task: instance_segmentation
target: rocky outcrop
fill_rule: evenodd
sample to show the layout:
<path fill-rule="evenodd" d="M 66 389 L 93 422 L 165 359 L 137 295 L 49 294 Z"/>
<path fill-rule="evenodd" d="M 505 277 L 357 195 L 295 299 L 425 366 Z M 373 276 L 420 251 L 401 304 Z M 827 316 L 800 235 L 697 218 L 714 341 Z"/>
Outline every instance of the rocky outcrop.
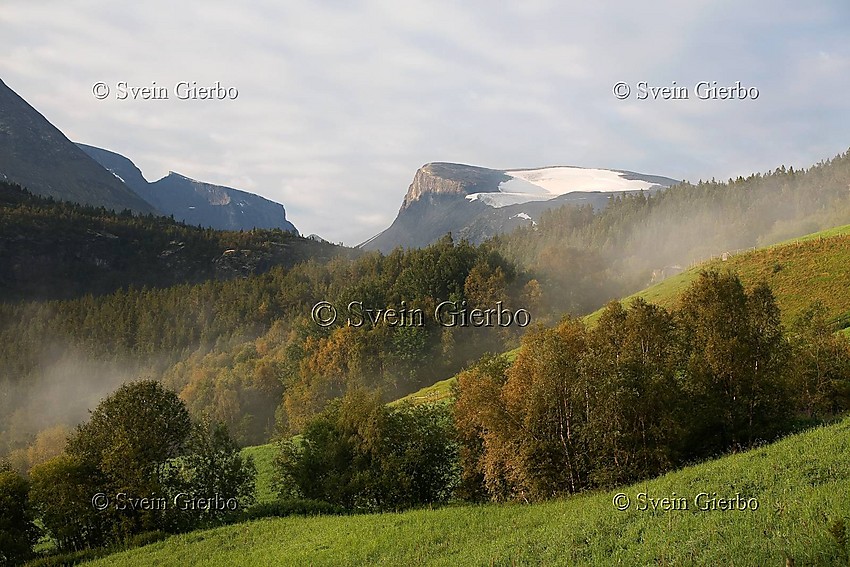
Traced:
<path fill-rule="evenodd" d="M 472 193 L 494 191 L 502 181 L 506 181 L 510 178 L 501 171 L 467 165 L 436 162 L 424 165 L 417 171 L 405 197 L 401 209 L 403 210 L 409 207 L 416 201 L 426 194 L 437 195 L 457 195 L 464 196 Z"/>

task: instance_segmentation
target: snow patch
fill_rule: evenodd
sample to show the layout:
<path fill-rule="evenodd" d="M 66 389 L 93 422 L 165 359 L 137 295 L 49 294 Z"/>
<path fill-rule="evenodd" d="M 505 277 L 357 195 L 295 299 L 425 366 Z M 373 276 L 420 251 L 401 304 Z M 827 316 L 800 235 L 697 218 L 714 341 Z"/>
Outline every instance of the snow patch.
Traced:
<path fill-rule="evenodd" d="M 465 196 L 468 201 L 479 200 L 485 204 L 495 208 L 533 201 L 546 201 L 565 194 L 576 192 L 617 192 L 647 190 L 656 185 L 647 181 L 625 178 L 625 174 L 610 170 L 573 167 L 552 167 L 532 170 L 509 170 L 504 173 L 512 178 L 500 183 L 497 192 L 475 193 Z"/>
<path fill-rule="evenodd" d="M 499 208 L 510 205 L 525 203 L 531 201 L 544 201 L 553 198 L 552 196 L 537 196 L 521 193 L 486 192 L 487 193 L 478 193 L 467 195 L 465 198 L 470 201 L 478 200 L 487 205 L 495 208 Z"/>
<path fill-rule="evenodd" d="M 510 217 L 509 219 L 518 218 L 520 218 L 526 220 L 531 221 L 531 225 L 536 228 L 537 223 L 526 213 L 524 212 L 520 212 Z"/>
<path fill-rule="evenodd" d="M 645 190 L 655 186 L 651 182 L 634 179 L 627 179 L 623 173 L 611 170 L 570 167 L 554 167 L 534 170 L 522 170 L 506 171 L 505 173 L 514 178 L 521 179 L 542 188 L 553 196 L 557 196 L 577 191 L 615 192 Z"/>
<path fill-rule="evenodd" d="M 121 182 L 126 184 L 125 180 L 111 169 L 108 169 L 113 175 L 121 181 Z"/>

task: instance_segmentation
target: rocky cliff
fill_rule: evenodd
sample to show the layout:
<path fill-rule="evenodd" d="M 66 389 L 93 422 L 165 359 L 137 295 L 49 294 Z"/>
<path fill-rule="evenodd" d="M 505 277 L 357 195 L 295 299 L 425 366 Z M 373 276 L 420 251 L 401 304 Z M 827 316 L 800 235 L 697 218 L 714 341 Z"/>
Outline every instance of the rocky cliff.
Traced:
<path fill-rule="evenodd" d="M 153 183 L 148 182 L 132 161 L 117 153 L 84 144 L 77 144 L 81 149 L 114 175 L 120 179 L 136 193 L 167 216 L 173 215 L 175 219 L 196 226 L 209 227 L 222 230 L 279 229 L 289 232 L 297 233 L 295 226 L 287 220 L 285 208 L 280 204 L 248 192 L 195 180 L 174 172 Z"/>
<path fill-rule="evenodd" d="M 391 226 L 371 239 L 361 244 L 362 248 L 387 252 L 397 247 L 409 248 L 427 246 L 449 232 L 453 237 L 476 243 L 523 226 L 533 225 L 546 210 L 567 205 L 591 206 L 595 209 L 604 208 L 613 195 L 636 190 L 656 191 L 676 183 L 673 179 L 624 171 L 562 166 L 555 166 L 535 169 L 499 170 L 460 164 L 437 162 L 424 165 L 416 172 L 397 216 Z"/>
<path fill-rule="evenodd" d="M 404 199 L 401 209 L 406 209 L 425 194 L 438 195 L 456 195 L 465 196 L 472 193 L 492 191 L 497 190 L 498 184 L 509 179 L 503 172 L 475 166 L 439 162 L 435 162 L 424 165 L 417 171 Z"/>

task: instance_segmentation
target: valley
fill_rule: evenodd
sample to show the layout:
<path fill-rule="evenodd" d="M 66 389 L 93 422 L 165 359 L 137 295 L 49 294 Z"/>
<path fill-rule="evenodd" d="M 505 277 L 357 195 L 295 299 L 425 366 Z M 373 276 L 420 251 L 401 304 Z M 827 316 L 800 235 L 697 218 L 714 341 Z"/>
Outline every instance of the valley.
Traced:
<path fill-rule="evenodd" d="M 800 170 L 783 166 L 725 181 L 685 181 L 621 170 L 559 166 L 504 170 L 436 161 L 418 168 L 393 224 L 354 249 L 299 234 L 282 205 L 261 196 L 171 173 L 151 184 L 128 157 L 72 141 L 0 82 L 0 420 L 0 503 L 13 522 L 0 528 L 21 550 L 18 558 L 48 565 L 93 560 L 102 564 L 600 564 L 837 563 L 847 559 L 848 412 L 850 400 L 850 150 Z M 91 492 L 126 506 L 93 508 Z M 216 511 L 190 503 L 229 503 Z M 186 506 L 170 509 L 175 493 Z"/>

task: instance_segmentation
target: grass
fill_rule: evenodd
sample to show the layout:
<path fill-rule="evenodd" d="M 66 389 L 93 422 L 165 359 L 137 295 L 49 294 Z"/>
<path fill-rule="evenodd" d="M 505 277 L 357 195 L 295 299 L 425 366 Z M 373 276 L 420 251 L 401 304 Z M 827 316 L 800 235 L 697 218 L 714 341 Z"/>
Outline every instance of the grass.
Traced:
<path fill-rule="evenodd" d="M 448 401 L 452 398 L 452 388 L 456 381 L 456 376 L 437 382 L 430 386 L 424 387 L 419 390 L 387 404 L 391 407 L 395 407 L 405 403 L 416 404 L 432 403 Z M 516 348 L 504 354 L 510 362 L 514 361 L 520 349 Z"/>
<path fill-rule="evenodd" d="M 708 269 L 737 272 L 745 285 L 752 286 L 763 280 L 770 285 L 776 297 L 782 313 L 783 322 L 787 324 L 814 302 L 819 301 L 825 306 L 830 318 L 837 319 L 850 316 L 850 225 L 831 229 L 768 247 L 732 256 L 725 261 L 719 258 L 698 265 L 623 299 L 625 305 L 638 296 L 667 308 L 674 307 L 680 294 L 697 278 L 700 271 Z M 588 323 L 593 324 L 601 314 L 601 309 L 584 318 Z"/>
<path fill-rule="evenodd" d="M 255 495 L 257 503 L 268 503 L 277 500 L 277 495 L 273 488 L 274 466 L 274 461 L 277 451 L 276 445 L 272 443 L 268 444 L 248 447 L 242 449 L 242 455 L 253 457 L 257 472 L 255 487 Z"/>
<path fill-rule="evenodd" d="M 771 445 L 691 467 L 615 491 L 594 493 L 533 505 L 480 505 L 373 515 L 268 519 L 181 535 L 99 560 L 94 565 L 140 566 L 145 565 L 605 565 L 783 565 L 789 556 L 799 565 L 848 565 L 848 549 L 839 544 L 838 522 L 850 520 L 850 418 L 839 423 L 792 436 Z M 693 503 L 698 493 L 757 499 L 758 510 L 699 511 Z M 655 498 L 686 498 L 688 510 L 640 510 L 635 507 L 641 492 Z M 611 502 L 615 493 L 625 493 L 633 502 L 628 511 L 618 511 Z"/>
<path fill-rule="evenodd" d="M 388 406 L 395 407 L 408 403 L 415 405 L 420 404 L 442 402 L 451 399 L 452 395 L 451 389 L 456 381 L 456 377 L 451 377 L 428 386 L 389 403 Z"/>

